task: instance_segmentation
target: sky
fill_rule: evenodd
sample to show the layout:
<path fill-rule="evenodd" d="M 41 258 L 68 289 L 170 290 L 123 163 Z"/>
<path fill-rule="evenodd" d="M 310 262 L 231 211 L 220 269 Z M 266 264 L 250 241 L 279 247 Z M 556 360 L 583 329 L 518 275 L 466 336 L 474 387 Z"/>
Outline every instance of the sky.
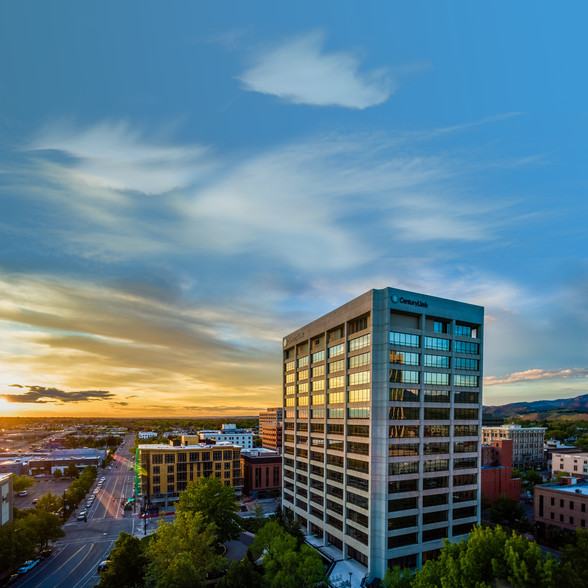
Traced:
<path fill-rule="evenodd" d="M 281 337 L 372 288 L 394 287 L 485 306 L 484 405 L 572 397 L 588 392 L 587 148 L 588 144 L 587 5 L 576 1 L 557 8 L 549 2 L 284 2 L 102 1 L 0 2 L 0 414 L 8 416 L 247 416 L 281 403 Z"/>

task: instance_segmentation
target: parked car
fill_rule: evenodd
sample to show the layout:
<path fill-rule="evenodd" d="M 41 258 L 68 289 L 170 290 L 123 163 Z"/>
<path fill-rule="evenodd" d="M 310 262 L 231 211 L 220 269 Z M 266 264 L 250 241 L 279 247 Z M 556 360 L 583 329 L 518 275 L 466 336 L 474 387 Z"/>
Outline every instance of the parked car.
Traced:
<path fill-rule="evenodd" d="M 44 560 L 51 556 L 52 552 L 52 548 L 51 547 L 47 547 L 44 549 L 38 554 L 40 559 Z"/>
<path fill-rule="evenodd" d="M 17 571 L 17 574 L 25 574 L 35 567 L 40 561 L 39 559 L 34 559 L 36 560 L 29 560 L 24 563 Z"/>
<path fill-rule="evenodd" d="M 30 493 L 26 490 L 23 490 L 18 493 L 18 496 L 26 496 Z"/>
<path fill-rule="evenodd" d="M 98 572 L 102 572 L 105 571 L 110 563 L 110 560 L 103 560 L 98 566 Z"/>

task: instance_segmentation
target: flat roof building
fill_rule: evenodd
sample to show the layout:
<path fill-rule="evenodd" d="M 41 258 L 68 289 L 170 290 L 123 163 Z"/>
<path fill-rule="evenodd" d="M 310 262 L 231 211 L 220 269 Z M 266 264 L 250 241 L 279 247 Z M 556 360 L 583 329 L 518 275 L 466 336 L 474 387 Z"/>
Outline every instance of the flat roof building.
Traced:
<path fill-rule="evenodd" d="M 544 533 L 551 526 L 574 531 L 577 527 L 586 528 L 588 524 L 588 483 L 584 480 L 579 480 L 573 477 L 562 477 L 559 482 L 534 486 L 534 509 L 535 521 L 538 525 L 540 533 Z"/>
<path fill-rule="evenodd" d="M 277 408 L 268 408 L 266 411 L 259 414 L 259 431 L 262 441 L 262 447 L 281 451 L 283 430 L 282 426 L 283 420 L 283 410 L 281 406 Z"/>
<path fill-rule="evenodd" d="M 575 453 L 569 453 L 553 452 L 551 461 L 552 479 L 559 472 L 567 473 L 567 475 L 579 478 L 588 478 L 588 453 L 577 452 Z"/>
<path fill-rule="evenodd" d="M 141 466 L 140 473 L 140 490 L 145 505 L 174 501 L 179 497 L 179 493 L 186 489 L 188 482 L 196 480 L 201 477 L 214 476 L 222 480 L 225 485 L 230 485 L 239 490 L 242 486 L 241 447 L 230 443 L 186 445 L 175 445 L 169 444 L 142 444 L 138 446 L 139 457 Z"/>
<path fill-rule="evenodd" d="M 340 559 L 355 559 L 364 575 L 381 579 L 389 566 L 421 566 L 427 559 L 436 556 L 444 538 L 463 538 L 479 520 L 480 431 L 482 398 L 483 307 L 391 288 L 368 292 L 283 338 L 284 439 L 283 506 L 291 509 L 314 544 Z"/>
<path fill-rule="evenodd" d="M 524 427 L 514 424 L 508 424 L 495 427 L 493 426 L 482 426 L 482 443 L 490 443 L 504 439 L 511 439 L 513 442 L 513 467 L 529 467 L 542 466 L 544 462 L 544 447 L 546 427 Z"/>
<path fill-rule="evenodd" d="M 217 442 L 226 442 L 233 443 L 240 446 L 245 449 L 253 448 L 253 439 L 254 435 L 252 431 L 243 429 L 237 428 L 235 424 L 223 424 L 221 430 L 202 430 L 198 432 L 199 434 L 200 441 L 213 440 Z"/>

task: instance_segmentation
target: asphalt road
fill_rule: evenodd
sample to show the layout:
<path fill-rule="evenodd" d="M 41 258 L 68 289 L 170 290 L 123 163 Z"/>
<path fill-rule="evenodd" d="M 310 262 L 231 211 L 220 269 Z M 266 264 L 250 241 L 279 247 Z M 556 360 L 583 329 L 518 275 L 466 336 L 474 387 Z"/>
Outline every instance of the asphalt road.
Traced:
<path fill-rule="evenodd" d="M 128 450 L 134 443 L 135 435 L 128 435 L 118 451 L 111 470 L 99 470 L 98 479 L 104 475 L 106 479 L 87 515 L 88 522 L 76 521 L 76 510 L 64 526 L 66 536 L 54 544 L 52 556 L 37 566 L 15 584 L 19 588 L 90 588 L 99 583 L 98 564 L 107 557 L 120 532 L 132 533 L 140 527 L 141 520 L 129 511 L 123 514 L 122 505 L 128 498 L 133 496 L 134 481 L 133 462 L 132 457 Z"/>

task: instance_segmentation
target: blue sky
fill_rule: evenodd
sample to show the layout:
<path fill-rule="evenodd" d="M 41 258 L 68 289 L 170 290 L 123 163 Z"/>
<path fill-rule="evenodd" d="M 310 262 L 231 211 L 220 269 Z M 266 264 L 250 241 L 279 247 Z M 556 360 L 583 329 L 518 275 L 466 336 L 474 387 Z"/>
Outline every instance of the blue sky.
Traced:
<path fill-rule="evenodd" d="M 585 5 L 576 2 L 556 11 L 549 3 L 391 2 L 253 3 L 53 2 L 4 2 L 0 7 L 0 396 L 5 414 L 150 415 L 251 414 L 281 402 L 280 337 L 371 288 L 393 286 L 486 306 L 485 404 L 574 396 L 587 392 L 588 322 L 586 223 L 588 216 L 586 160 L 587 112 Z"/>

